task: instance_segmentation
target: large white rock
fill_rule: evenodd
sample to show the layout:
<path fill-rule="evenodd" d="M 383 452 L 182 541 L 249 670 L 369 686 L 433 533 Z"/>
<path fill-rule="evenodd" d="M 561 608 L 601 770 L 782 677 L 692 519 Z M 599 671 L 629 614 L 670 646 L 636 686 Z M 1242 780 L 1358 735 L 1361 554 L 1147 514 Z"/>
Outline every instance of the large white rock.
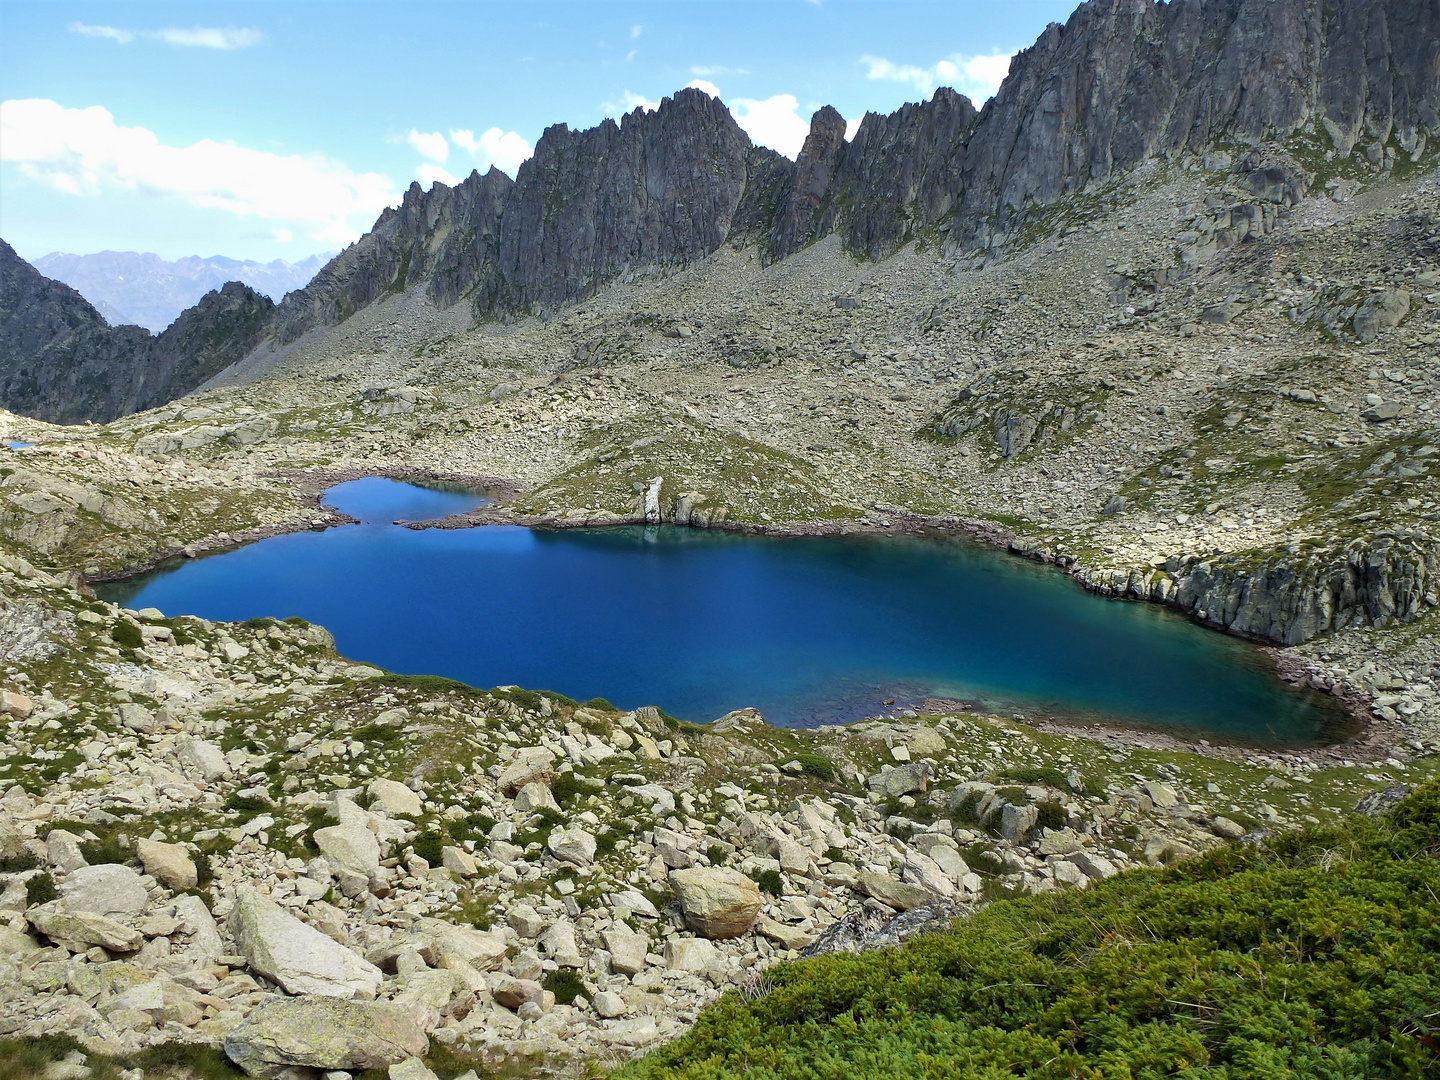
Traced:
<path fill-rule="evenodd" d="M 703 971 L 712 966 L 718 961 L 719 953 L 715 946 L 710 941 L 703 938 L 692 938 L 676 937 L 667 941 L 664 951 L 666 966 L 670 971 L 695 972 Z"/>
<path fill-rule="evenodd" d="M 550 833 L 547 842 L 549 849 L 556 858 L 580 866 L 588 866 L 593 862 L 597 847 L 596 837 L 576 825 L 565 829 L 557 828 Z"/>
<path fill-rule="evenodd" d="M 456 925 L 442 920 L 422 919 L 416 924 L 415 931 L 430 935 L 434 938 L 436 952 L 442 955 L 452 955 L 479 971 L 494 971 L 503 966 L 507 957 L 507 946 L 505 940 L 498 936 L 469 927 Z"/>
<path fill-rule="evenodd" d="M 718 939 L 740 937 L 751 928 L 760 912 L 762 902 L 758 886 L 739 871 L 729 868 L 690 868 L 670 872 L 668 880 L 681 905 L 686 924 L 694 932 L 706 938 Z"/>
<path fill-rule="evenodd" d="M 190 736 L 183 736 L 176 742 L 176 756 L 182 768 L 200 773 L 206 781 L 212 781 L 225 775 L 230 771 L 224 755 L 220 747 L 212 743 L 195 739 Z"/>
<path fill-rule="evenodd" d="M 176 916 L 181 920 L 182 928 L 189 936 L 188 944 L 178 954 L 196 966 L 205 966 L 227 952 L 214 919 L 202 900 L 195 895 L 182 895 L 175 899 Z"/>
<path fill-rule="evenodd" d="M 970 872 L 970 868 L 956 848 L 937 845 L 930 850 L 929 855 L 933 862 L 946 874 L 958 884 Z"/>
<path fill-rule="evenodd" d="M 906 851 L 901 880 L 921 887 L 944 898 L 954 898 L 958 889 L 955 882 L 933 859 L 915 850 Z"/>
<path fill-rule="evenodd" d="M 566 920 L 560 920 L 550 927 L 539 939 L 539 943 L 549 957 L 562 967 L 580 968 L 584 964 L 577 946 L 574 925 Z"/>
<path fill-rule="evenodd" d="M 517 810 L 523 813 L 531 813 L 543 810 L 559 812 L 560 808 L 549 786 L 539 781 L 533 781 L 520 788 L 515 797 L 515 805 Z"/>
<path fill-rule="evenodd" d="M 82 951 L 91 946 L 100 946 L 112 952 L 130 952 L 139 948 L 145 939 L 139 932 L 112 919 L 89 912 L 78 911 L 72 912 L 61 909 L 56 902 L 32 908 L 25 912 L 25 917 L 35 929 L 56 942 L 79 947 L 74 951 Z"/>
<path fill-rule="evenodd" d="M 87 912 L 122 921 L 134 918 L 145 910 L 149 902 L 148 892 L 138 873 L 124 865 L 108 863 L 81 867 L 70 873 L 59 889 L 62 905 L 66 910 Z"/>
<path fill-rule="evenodd" d="M 337 866 L 367 877 L 378 871 L 380 860 L 380 849 L 377 837 L 366 827 L 359 825 L 338 825 L 317 830 L 312 837 L 319 850 Z"/>
<path fill-rule="evenodd" d="M 368 791 L 372 799 L 372 807 L 377 807 L 390 816 L 402 816 L 419 817 L 423 811 L 422 801 L 419 795 L 403 783 L 378 777 L 369 784 Z"/>
<path fill-rule="evenodd" d="M 68 873 L 88 864 L 80 848 L 81 841 L 79 837 L 65 829 L 51 829 L 46 838 L 47 861 L 50 866 L 63 873 Z"/>
<path fill-rule="evenodd" d="M 554 753 L 544 747 L 530 747 L 521 749 L 513 760 L 501 773 L 496 782 L 500 789 L 507 797 L 512 797 L 527 784 L 536 781 L 548 783 L 553 773 Z"/>
<path fill-rule="evenodd" d="M 382 1068 L 428 1052 L 428 1039 L 416 1023 L 401 1009 L 388 1004 L 316 999 L 276 998 L 258 1007 L 225 1037 L 224 1048 L 228 1057 L 250 1076 L 272 1079 L 292 1066 L 325 1071 L 334 1070 L 360 1071 Z"/>
<path fill-rule="evenodd" d="M 174 890 L 181 891 L 195 887 L 198 880 L 197 868 L 186 849 L 182 846 L 145 839 L 139 839 L 136 849 L 145 871 L 162 884 Z"/>
<path fill-rule="evenodd" d="M 250 888 L 241 888 L 227 923 L 237 951 L 244 956 L 252 969 L 270 979 L 291 994 L 344 998 L 373 997 L 384 976 L 379 969 L 329 937 L 292 916 Z"/>
<path fill-rule="evenodd" d="M 605 948 L 611 953 L 611 968 L 619 974 L 634 976 L 646 968 L 646 957 L 648 949 L 648 938 L 638 933 L 623 923 L 616 923 L 601 933 Z"/>

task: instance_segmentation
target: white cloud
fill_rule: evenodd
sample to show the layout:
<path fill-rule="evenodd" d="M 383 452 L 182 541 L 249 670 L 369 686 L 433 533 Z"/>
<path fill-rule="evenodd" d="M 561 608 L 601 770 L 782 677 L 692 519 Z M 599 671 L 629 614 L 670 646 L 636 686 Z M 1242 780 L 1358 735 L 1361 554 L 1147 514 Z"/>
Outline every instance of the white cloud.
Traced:
<path fill-rule="evenodd" d="M 719 99 L 721 94 L 717 86 L 712 82 L 702 79 L 696 79 L 686 84 L 686 89 L 693 88 L 702 90 L 711 97 Z"/>
<path fill-rule="evenodd" d="M 272 235 L 274 240 L 281 243 L 288 243 L 292 241 L 293 237 L 291 230 L 284 228 L 277 228 L 272 230 Z"/>
<path fill-rule="evenodd" d="M 412 128 L 406 137 L 406 141 L 418 152 L 423 156 L 437 163 L 442 163 L 447 160 L 449 153 L 449 146 L 444 135 L 440 132 L 422 133 Z"/>
<path fill-rule="evenodd" d="M 692 65 L 689 72 L 696 77 L 703 78 L 714 76 L 741 75 L 749 75 L 748 69 L 732 68 L 722 65 Z"/>
<path fill-rule="evenodd" d="M 467 151 L 481 171 L 487 170 L 491 165 L 514 177 L 520 165 L 533 154 L 533 147 L 516 132 L 504 132 L 500 127 L 492 127 L 476 138 L 471 130 L 452 130 L 449 137 L 455 145 Z"/>
<path fill-rule="evenodd" d="M 163 28 L 148 35 L 168 44 L 184 47 L 198 47 L 227 50 L 249 47 L 260 43 L 264 36 L 257 30 L 245 28 L 208 28 L 196 27 L 187 29 L 181 28 Z"/>
<path fill-rule="evenodd" d="M 798 114 L 798 100 L 791 94 L 779 94 L 763 100 L 741 98 L 734 101 L 731 111 L 740 127 L 757 143 L 771 148 L 791 159 L 797 157 L 809 132 L 809 122 Z"/>
<path fill-rule="evenodd" d="M 639 49 L 631 49 L 626 53 L 625 60 L 627 63 L 632 61 L 638 53 Z"/>
<path fill-rule="evenodd" d="M 441 166 L 427 162 L 418 166 L 415 171 L 416 179 L 420 181 L 422 187 L 428 187 L 438 182 L 452 187 L 460 183 L 460 178 L 454 176 Z"/>
<path fill-rule="evenodd" d="M 637 24 L 632 26 L 630 33 L 631 40 L 638 39 L 643 31 L 643 25 Z"/>
<path fill-rule="evenodd" d="M 601 107 L 604 113 L 612 117 L 626 114 L 639 107 L 647 112 L 652 112 L 659 108 L 659 102 L 650 100 L 627 89 L 622 94 L 619 101 L 609 101 L 602 103 Z"/>
<path fill-rule="evenodd" d="M 377 173 L 359 173 L 321 155 L 281 155 L 208 139 L 184 147 L 164 145 L 148 128 L 117 126 L 112 113 L 100 106 L 72 110 L 45 98 L 0 102 L 0 161 L 12 163 L 30 178 L 73 195 L 95 196 L 115 187 L 181 199 L 196 206 L 293 225 L 328 243 L 347 243 L 357 238 L 383 208 L 398 201 L 390 179 Z"/>
<path fill-rule="evenodd" d="M 863 118 L 851 119 L 846 121 L 846 126 L 845 139 L 847 142 L 853 140 L 863 120 Z"/>
<path fill-rule="evenodd" d="M 122 45 L 128 44 L 139 37 L 155 40 L 178 47 L 197 47 L 227 50 L 250 47 L 263 41 L 263 34 L 256 29 L 231 27 L 219 28 L 196 27 L 190 28 L 173 27 L 150 31 L 133 31 L 109 26 L 85 24 L 77 21 L 69 26 L 70 31 L 89 37 L 110 39 Z"/>
<path fill-rule="evenodd" d="M 109 39 L 123 45 L 133 40 L 135 36 L 133 32 L 104 25 L 89 25 L 77 21 L 70 25 L 69 30 L 87 37 Z"/>
<path fill-rule="evenodd" d="M 861 57 L 861 62 L 867 65 L 867 78 L 910 83 L 921 94 L 928 96 L 940 85 L 949 85 L 982 103 L 996 92 L 1008 72 L 1013 54 L 996 53 L 988 55 L 953 54 L 930 67 L 897 64 L 885 58 L 867 55 Z"/>

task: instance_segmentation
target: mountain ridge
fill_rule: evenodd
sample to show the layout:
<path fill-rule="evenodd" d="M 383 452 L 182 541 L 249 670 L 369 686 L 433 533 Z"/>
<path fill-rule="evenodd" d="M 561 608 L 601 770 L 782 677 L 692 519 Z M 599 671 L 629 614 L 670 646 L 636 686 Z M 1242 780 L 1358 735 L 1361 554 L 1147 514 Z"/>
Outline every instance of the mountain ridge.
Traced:
<path fill-rule="evenodd" d="M 43 275 L 0 239 L 0 400 L 6 408 L 55 423 L 102 422 L 164 403 L 191 390 L 251 351 L 268 328 L 274 303 L 244 285 L 234 281 L 209 292 L 158 336 L 137 325 L 112 326 L 76 289 Z"/>
<path fill-rule="evenodd" d="M 195 305 L 205 293 L 237 280 L 278 303 L 286 293 L 305 286 L 332 257 L 333 253 L 313 255 L 298 261 L 236 259 L 220 255 L 205 256 L 191 255 L 169 261 L 152 252 L 107 250 L 83 255 L 55 251 L 31 261 L 37 270 L 76 289 L 113 325 L 136 324 L 158 334 L 176 320 L 182 311 Z"/>

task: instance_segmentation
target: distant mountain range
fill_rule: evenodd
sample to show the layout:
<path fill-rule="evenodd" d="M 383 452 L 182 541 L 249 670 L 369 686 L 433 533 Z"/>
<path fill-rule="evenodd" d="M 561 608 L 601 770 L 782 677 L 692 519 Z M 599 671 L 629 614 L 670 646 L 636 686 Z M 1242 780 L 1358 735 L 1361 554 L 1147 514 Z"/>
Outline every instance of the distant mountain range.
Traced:
<path fill-rule="evenodd" d="M 194 306 L 201 297 L 230 281 L 238 281 L 278 302 L 287 292 L 304 287 L 334 254 L 315 255 L 296 262 L 276 260 L 267 263 L 216 256 L 205 258 L 193 256 L 167 261 L 152 253 L 104 251 L 83 256 L 57 252 L 36 259 L 33 265 L 45 275 L 73 287 L 113 326 L 135 324 L 157 333 L 171 325 L 184 309 Z"/>

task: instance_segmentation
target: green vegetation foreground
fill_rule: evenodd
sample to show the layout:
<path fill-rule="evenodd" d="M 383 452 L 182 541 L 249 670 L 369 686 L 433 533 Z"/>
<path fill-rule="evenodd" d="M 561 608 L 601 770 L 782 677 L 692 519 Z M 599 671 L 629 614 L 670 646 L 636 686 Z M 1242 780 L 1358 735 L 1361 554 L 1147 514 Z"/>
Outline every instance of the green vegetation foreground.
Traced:
<path fill-rule="evenodd" d="M 774 969 L 772 991 L 752 1002 L 732 992 L 703 1014 L 693 1031 L 617 1074 L 625 1080 L 734 1077 L 856 1080 L 861 1077 L 1030 1078 L 1324 1078 L 1328 1080 L 1440 1077 L 1440 782 L 1430 781 L 1381 819 L 1278 837 L 1264 844 L 1230 846 L 1170 870 L 1131 872 L 1081 891 L 997 902 L 948 934 L 922 938 L 897 949 L 822 957 Z"/>

